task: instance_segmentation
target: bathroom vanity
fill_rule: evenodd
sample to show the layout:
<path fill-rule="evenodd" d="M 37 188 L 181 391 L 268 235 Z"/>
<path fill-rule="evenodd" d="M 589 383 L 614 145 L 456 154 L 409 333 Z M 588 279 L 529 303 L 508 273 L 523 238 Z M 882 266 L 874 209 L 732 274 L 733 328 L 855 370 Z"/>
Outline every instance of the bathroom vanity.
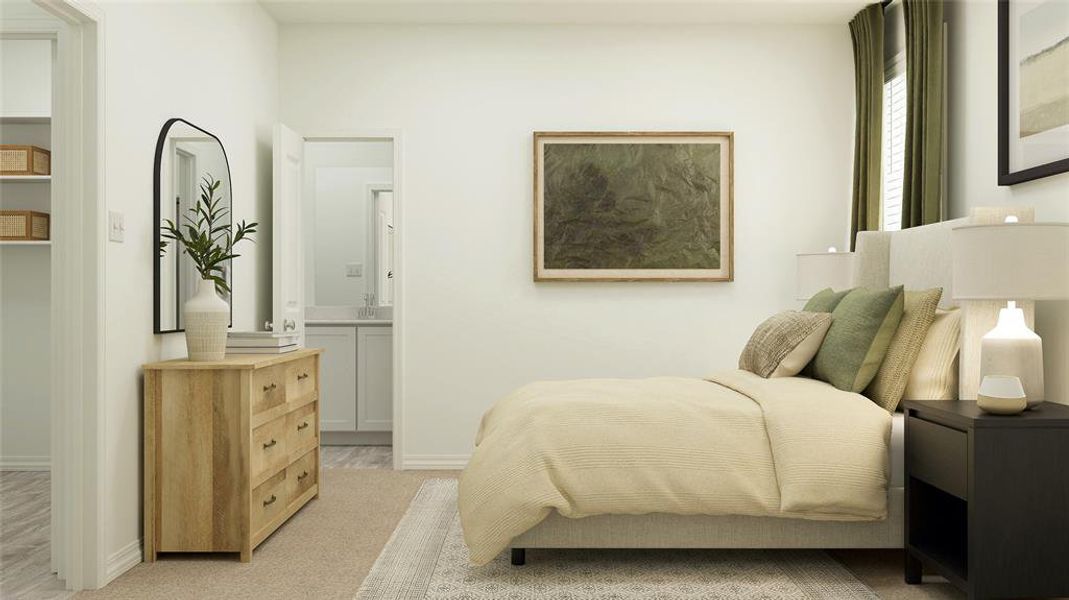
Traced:
<path fill-rule="evenodd" d="M 392 322 L 389 318 L 366 318 L 306 320 L 306 345 L 325 349 L 321 364 L 322 374 L 320 409 L 322 441 L 327 445 L 372 444 L 391 444 L 393 401 Z"/>

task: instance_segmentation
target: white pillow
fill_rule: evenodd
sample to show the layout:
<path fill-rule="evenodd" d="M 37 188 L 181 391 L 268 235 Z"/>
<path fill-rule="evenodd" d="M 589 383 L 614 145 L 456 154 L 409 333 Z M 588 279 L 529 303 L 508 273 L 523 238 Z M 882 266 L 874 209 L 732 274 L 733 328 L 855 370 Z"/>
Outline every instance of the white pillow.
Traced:
<path fill-rule="evenodd" d="M 934 320 L 928 330 L 919 354 L 911 370 L 903 398 L 913 400 L 952 400 L 958 397 L 958 358 L 960 346 L 961 311 L 957 309 L 938 309 Z"/>

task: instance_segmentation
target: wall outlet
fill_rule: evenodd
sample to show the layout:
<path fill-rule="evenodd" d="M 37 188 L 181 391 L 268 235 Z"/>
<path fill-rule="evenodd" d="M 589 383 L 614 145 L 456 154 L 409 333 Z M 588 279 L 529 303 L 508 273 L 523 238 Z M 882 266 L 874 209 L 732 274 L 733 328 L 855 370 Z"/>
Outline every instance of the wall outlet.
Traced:
<path fill-rule="evenodd" d="M 108 211 L 108 239 L 113 242 L 121 243 L 124 242 L 125 229 L 124 222 L 124 214 L 117 211 Z"/>
<path fill-rule="evenodd" d="M 363 276 L 363 264 L 359 263 L 347 263 L 346 266 L 346 277 L 355 278 L 359 278 Z"/>

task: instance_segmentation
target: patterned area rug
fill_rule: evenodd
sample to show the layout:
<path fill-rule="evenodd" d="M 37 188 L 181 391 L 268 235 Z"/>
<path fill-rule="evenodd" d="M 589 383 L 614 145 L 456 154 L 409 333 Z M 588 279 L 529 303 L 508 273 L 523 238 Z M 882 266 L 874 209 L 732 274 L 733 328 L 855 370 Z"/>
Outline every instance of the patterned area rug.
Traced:
<path fill-rule="evenodd" d="M 735 550 L 527 550 L 527 565 L 511 567 L 506 551 L 486 567 L 472 567 L 469 562 L 456 508 L 456 480 L 437 479 L 425 481 L 359 590 L 356 600 L 522 600 L 554 599 L 571 600 L 610 599 L 617 600 L 794 599 L 877 600 L 877 595 L 858 580 L 845 568 L 821 551 Z"/>

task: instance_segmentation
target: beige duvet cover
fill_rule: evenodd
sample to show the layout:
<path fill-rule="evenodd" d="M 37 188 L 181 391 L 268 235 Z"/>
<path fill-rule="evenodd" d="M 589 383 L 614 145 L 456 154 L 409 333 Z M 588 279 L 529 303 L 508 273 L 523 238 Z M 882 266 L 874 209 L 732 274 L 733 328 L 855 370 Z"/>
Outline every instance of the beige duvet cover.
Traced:
<path fill-rule="evenodd" d="M 822 382 L 803 378 L 764 379 L 744 371 L 731 371 L 704 380 L 667 377 L 635 380 L 598 379 L 531 383 L 498 402 L 484 415 L 473 455 L 460 480 L 458 502 L 465 538 L 475 565 L 490 562 L 516 536 L 533 527 L 554 510 L 567 517 L 578 518 L 591 515 L 661 513 L 787 517 L 826 520 L 878 520 L 886 517 L 887 462 L 892 416 L 862 396 L 840 391 Z"/>

